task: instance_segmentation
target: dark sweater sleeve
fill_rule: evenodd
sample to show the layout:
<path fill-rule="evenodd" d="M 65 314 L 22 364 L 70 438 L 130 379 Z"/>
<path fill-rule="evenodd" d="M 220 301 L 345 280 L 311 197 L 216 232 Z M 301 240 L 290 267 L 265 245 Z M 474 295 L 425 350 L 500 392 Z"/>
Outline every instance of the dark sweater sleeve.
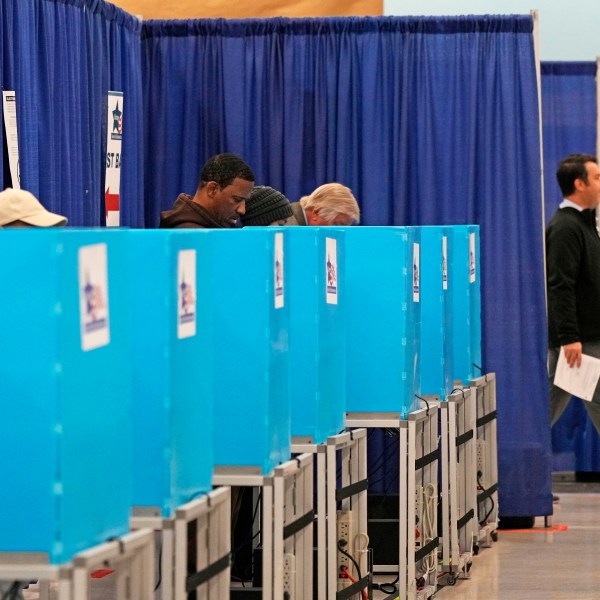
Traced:
<path fill-rule="evenodd" d="M 571 222 L 567 221 L 559 223 L 548 229 L 546 238 L 547 248 L 547 275 L 548 313 L 550 337 L 558 340 L 561 346 L 581 340 L 577 323 L 576 284 L 581 263 L 583 248 L 583 242 L 581 231 Z"/>

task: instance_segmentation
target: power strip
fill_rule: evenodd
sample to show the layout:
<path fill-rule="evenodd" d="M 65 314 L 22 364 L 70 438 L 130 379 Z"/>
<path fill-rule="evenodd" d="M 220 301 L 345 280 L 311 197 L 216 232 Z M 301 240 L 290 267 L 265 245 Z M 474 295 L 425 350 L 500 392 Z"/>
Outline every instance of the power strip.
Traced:
<path fill-rule="evenodd" d="M 337 532 L 336 547 L 338 542 L 342 540 L 347 543 L 342 548 L 349 554 L 353 554 L 352 541 L 354 538 L 352 511 L 345 511 L 339 510 L 337 513 Z M 337 588 L 339 592 L 353 584 L 348 578 L 340 577 L 341 567 L 345 567 L 349 573 L 352 573 L 353 566 L 349 558 L 337 550 L 338 582 Z"/>
<path fill-rule="evenodd" d="M 296 578 L 296 558 L 294 554 L 286 553 L 283 558 L 283 591 L 289 593 L 288 600 L 294 600 L 295 597 L 294 592 L 294 586 Z"/>

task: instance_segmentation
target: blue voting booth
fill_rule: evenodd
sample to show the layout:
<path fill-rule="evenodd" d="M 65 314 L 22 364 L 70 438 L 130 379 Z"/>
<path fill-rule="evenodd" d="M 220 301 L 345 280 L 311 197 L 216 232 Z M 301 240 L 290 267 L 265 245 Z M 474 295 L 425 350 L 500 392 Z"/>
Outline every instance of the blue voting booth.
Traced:
<path fill-rule="evenodd" d="M 452 377 L 454 382 L 466 385 L 475 377 L 481 375 L 482 364 L 481 347 L 481 279 L 479 241 L 479 226 L 474 225 L 450 226 L 448 253 L 448 285 L 451 296 L 451 317 Z"/>
<path fill-rule="evenodd" d="M 130 232 L 131 246 L 129 257 L 131 284 L 135 299 L 131 314 L 133 394 L 133 446 L 134 450 L 133 507 L 160 507 L 162 516 L 171 516 L 177 507 L 212 489 L 213 453 L 213 410 L 212 369 L 213 353 L 210 347 L 212 321 L 205 307 L 197 300 L 212 292 L 212 281 L 206 275 L 208 262 L 212 260 L 209 231 L 179 230 L 141 231 Z"/>
<path fill-rule="evenodd" d="M 421 247 L 421 317 L 420 340 L 420 385 L 422 394 L 436 394 L 443 401 L 452 389 L 451 305 L 448 284 L 448 237 L 450 228 L 434 226 L 419 227 Z"/>
<path fill-rule="evenodd" d="M 395 412 L 405 416 L 419 405 L 415 395 L 419 393 L 419 365 L 420 289 L 419 228 L 387 227 L 361 227 L 345 229 L 347 320 L 347 412 Z"/>
<path fill-rule="evenodd" d="M 290 416 L 288 362 L 289 308 L 289 260 L 287 231 L 275 228 L 255 228 L 239 230 L 210 230 L 213 259 L 202 268 L 203 276 L 208 275 L 211 285 L 198 299 L 200 310 L 206 309 L 213 319 L 212 339 L 215 415 L 215 465 L 219 467 L 256 467 L 265 475 L 278 464 L 290 459 Z"/>
<path fill-rule="evenodd" d="M 2 474 L 0 551 L 47 553 L 51 563 L 67 562 L 77 552 L 127 532 L 131 500 L 130 369 L 129 325 L 130 297 L 128 289 L 127 232 L 96 230 L 5 230 L 0 237 L 0 284 L 2 291 L 0 295 L 0 395 L 2 402 L 0 470 Z"/>
<path fill-rule="evenodd" d="M 345 421 L 346 399 L 345 345 L 344 232 L 337 228 L 295 227 L 286 230 L 289 250 L 289 266 L 290 340 L 289 357 L 290 369 L 291 433 L 296 438 L 304 438 L 316 444 L 325 442 L 327 438 L 343 430 Z"/>

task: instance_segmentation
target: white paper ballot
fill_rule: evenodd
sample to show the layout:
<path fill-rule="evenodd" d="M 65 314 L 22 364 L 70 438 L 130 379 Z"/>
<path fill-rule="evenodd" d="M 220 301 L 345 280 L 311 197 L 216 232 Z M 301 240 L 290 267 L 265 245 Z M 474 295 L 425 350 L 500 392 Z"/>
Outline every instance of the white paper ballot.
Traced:
<path fill-rule="evenodd" d="M 582 356 L 581 367 L 569 367 L 562 349 L 561 349 L 554 379 L 554 384 L 558 387 L 570 393 L 575 396 L 587 401 L 591 401 L 600 377 L 600 359 L 583 354 Z"/>

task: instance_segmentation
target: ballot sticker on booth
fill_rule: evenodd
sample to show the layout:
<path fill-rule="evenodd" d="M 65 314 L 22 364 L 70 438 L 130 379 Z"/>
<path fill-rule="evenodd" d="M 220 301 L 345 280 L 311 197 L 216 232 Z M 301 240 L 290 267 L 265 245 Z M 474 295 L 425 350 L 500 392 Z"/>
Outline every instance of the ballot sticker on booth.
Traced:
<path fill-rule="evenodd" d="M 326 300 L 327 304 L 338 304 L 338 275 L 337 252 L 337 240 L 333 238 L 326 238 Z"/>
<path fill-rule="evenodd" d="M 177 332 L 178 339 L 192 337 L 196 335 L 197 306 L 196 299 L 196 250 L 181 250 L 178 254 L 178 266 L 177 295 L 178 299 L 177 318 L 178 325 Z"/>
<path fill-rule="evenodd" d="M 283 233 L 275 233 L 275 240 L 274 263 L 274 282 L 275 304 L 276 309 L 282 308 L 284 305 L 284 258 L 283 237 Z"/>
<path fill-rule="evenodd" d="M 476 254 L 475 233 L 469 233 L 469 279 L 470 283 L 475 283 L 476 279 Z"/>
<path fill-rule="evenodd" d="M 447 249 L 447 237 L 442 235 L 442 278 L 443 290 L 448 290 L 448 272 Z"/>
<path fill-rule="evenodd" d="M 110 331 L 108 293 L 107 248 L 106 244 L 102 243 L 93 245 L 83 246 L 78 251 L 80 310 L 81 340 L 82 350 L 87 351 L 110 344 Z"/>
<path fill-rule="evenodd" d="M 414 243 L 413 246 L 413 302 L 420 302 L 420 260 L 419 256 L 420 252 L 420 246 L 418 243 Z"/>

